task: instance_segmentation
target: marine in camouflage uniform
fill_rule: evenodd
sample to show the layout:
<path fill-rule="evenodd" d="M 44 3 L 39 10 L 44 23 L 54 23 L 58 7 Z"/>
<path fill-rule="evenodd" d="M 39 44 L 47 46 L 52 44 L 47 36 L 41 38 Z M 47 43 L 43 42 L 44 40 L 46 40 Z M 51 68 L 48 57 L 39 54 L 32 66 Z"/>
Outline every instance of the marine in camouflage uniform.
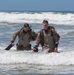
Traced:
<path fill-rule="evenodd" d="M 48 49 L 48 52 L 58 52 L 58 46 L 60 37 L 58 33 L 56 32 L 54 27 L 52 26 L 48 26 L 48 22 L 49 21 L 45 20 L 43 22 L 44 29 L 43 29 L 39 32 L 37 36 L 35 48 L 34 46 L 33 50 L 34 52 L 38 52 L 38 47 L 40 43 L 42 46 L 43 51 L 44 50 Z"/>
<path fill-rule="evenodd" d="M 13 44 L 17 36 L 18 36 L 18 43 L 16 44 L 17 48 L 17 50 L 30 50 L 31 48 L 30 40 L 31 41 L 32 41 L 36 39 L 37 34 L 33 31 L 32 30 L 31 28 L 30 30 L 29 24 L 26 23 L 26 25 L 25 23 L 23 28 L 21 28 L 21 30 L 16 31 L 13 35 L 11 41 L 12 45 Z"/>

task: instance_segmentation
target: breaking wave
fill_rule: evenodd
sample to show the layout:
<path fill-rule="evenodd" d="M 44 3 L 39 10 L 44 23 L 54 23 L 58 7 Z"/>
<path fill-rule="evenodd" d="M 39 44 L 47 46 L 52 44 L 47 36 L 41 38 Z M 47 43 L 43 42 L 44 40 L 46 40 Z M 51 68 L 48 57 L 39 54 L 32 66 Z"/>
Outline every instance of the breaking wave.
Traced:
<path fill-rule="evenodd" d="M 55 24 L 59 24 L 70 25 L 74 25 L 74 13 L 64 13 L 66 14 L 59 12 L 60 13 L 56 12 L 57 13 L 53 12 L 39 12 L 41 13 L 33 12 L 0 12 L 0 23 L 22 23 L 26 22 L 31 23 L 42 23 L 43 20 L 46 19 L 50 22 L 48 23 Z"/>

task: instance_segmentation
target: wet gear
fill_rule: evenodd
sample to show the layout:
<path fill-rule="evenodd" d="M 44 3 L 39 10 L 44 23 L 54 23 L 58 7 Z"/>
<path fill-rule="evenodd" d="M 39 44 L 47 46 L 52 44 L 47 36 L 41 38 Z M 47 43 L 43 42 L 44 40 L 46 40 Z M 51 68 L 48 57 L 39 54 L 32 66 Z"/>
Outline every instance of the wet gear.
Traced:
<path fill-rule="evenodd" d="M 8 47 L 7 45 L 7 49 L 6 47 L 5 50 L 10 50 L 13 46 L 11 43 Z"/>
<path fill-rule="evenodd" d="M 54 48 L 57 47 L 58 47 L 60 37 L 58 33 L 56 32 L 54 27 L 53 26 L 49 26 L 47 30 L 43 29 L 38 33 L 36 41 L 36 45 L 38 48 L 39 44 L 43 43 L 42 44 L 43 48 L 42 47 L 43 50 L 47 48 L 49 48 L 50 53 L 51 52 L 54 52 Z"/>
<path fill-rule="evenodd" d="M 25 50 L 23 49 L 27 50 L 31 50 L 31 44 L 29 44 L 29 45 L 25 47 L 22 45 L 20 45 L 16 44 L 17 48 L 17 50 Z"/>
<path fill-rule="evenodd" d="M 19 40 L 18 38 L 18 44 L 15 46 L 17 46 L 17 50 L 26 50 L 24 49 L 28 50 L 32 48 L 29 47 L 30 41 L 34 41 L 36 38 L 37 34 L 33 31 L 31 30 L 33 29 L 29 29 L 26 33 L 23 29 L 23 28 L 20 30 L 15 32 L 12 37 L 11 41 L 15 41 L 15 40 L 18 35 Z"/>
<path fill-rule="evenodd" d="M 34 47 L 33 50 L 34 52 L 38 52 L 38 48 L 36 47 Z"/>

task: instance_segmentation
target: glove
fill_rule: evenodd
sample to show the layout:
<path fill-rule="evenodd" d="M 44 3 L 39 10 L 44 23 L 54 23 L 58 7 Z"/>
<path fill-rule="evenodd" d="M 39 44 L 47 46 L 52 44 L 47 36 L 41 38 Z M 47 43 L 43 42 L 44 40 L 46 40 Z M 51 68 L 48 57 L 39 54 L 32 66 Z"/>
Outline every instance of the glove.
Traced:
<path fill-rule="evenodd" d="M 55 45 L 56 49 L 58 46 L 57 42 Z"/>
<path fill-rule="evenodd" d="M 14 41 L 11 41 L 12 46 L 14 46 Z"/>
<path fill-rule="evenodd" d="M 38 52 L 38 48 L 37 47 L 33 47 L 33 51 L 36 52 Z"/>
<path fill-rule="evenodd" d="M 12 44 L 14 41 L 11 41 Z"/>

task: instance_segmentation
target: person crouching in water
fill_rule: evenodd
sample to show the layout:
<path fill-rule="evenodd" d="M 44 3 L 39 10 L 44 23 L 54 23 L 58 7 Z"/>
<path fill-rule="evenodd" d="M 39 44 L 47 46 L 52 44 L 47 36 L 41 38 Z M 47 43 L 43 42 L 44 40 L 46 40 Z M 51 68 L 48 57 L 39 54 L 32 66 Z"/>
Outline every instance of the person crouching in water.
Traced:
<path fill-rule="evenodd" d="M 47 26 L 49 25 L 47 20 L 43 20 L 43 27 L 45 27 L 41 30 L 40 31 L 37 36 L 36 40 L 36 44 L 33 49 L 34 52 L 38 52 L 38 47 L 40 43 L 42 46 L 43 51 L 44 50 L 48 50 L 48 52 L 58 52 L 58 46 L 60 37 L 58 33 L 56 32 L 54 27 L 52 26 Z"/>
<path fill-rule="evenodd" d="M 28 23 L 25 23 L 23 28 L 21 28 L 21 30 L 16 31 L 13 35 L 11 40 L 11 44 L 14 45 L 14 42 L 17 36 L 18 36 L 18 43 L 16 44 L 17 48 L 17 50 L 30 50 L 31 48 L 30 40 L 31 41 L 32 41 L 36 39 L 37 34 L 33 31 L 32 30 L 29 25 Z"/>

